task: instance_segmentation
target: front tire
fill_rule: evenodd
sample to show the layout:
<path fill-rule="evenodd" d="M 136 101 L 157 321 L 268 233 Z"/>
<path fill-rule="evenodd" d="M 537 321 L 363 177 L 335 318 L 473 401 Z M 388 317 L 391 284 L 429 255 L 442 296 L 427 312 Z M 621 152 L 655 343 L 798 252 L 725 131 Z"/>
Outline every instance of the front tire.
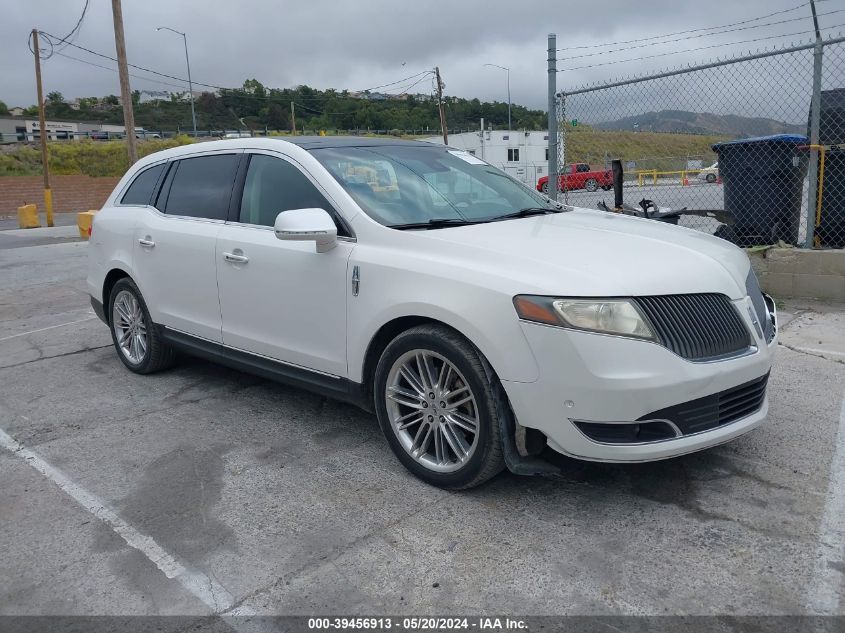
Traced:
<path fill-rule="evenodd" d="M 402 333 L 387 346 L 380 359 L 374 377 L 374 403 L 380 426 L 392 450 L 407 469 L 427 483 L 446 489 L 465 489 L 480 485 L 504 469 L 499 416 L 504 396 L 501 385 L 493 373 L 485 368 L 485 361 L 478 350 L 457 332 L 441 325 L 421 325 Z"/>
<path fill-rule="evenodd" d="M 541 187 L 542 191 L 543 194 L 548 195 L 549 191 L 549 184 L 548 182 L 544 182 Z"/>
<path fill-rule="evenodd" d="M 706 182 L 711 184 L 716 182 L 717 178 L 715 174 L 710 173 L 706 175 Z"/>
<path fill-rule="evenodd" d="M 113 342 L 119 358 L 128 369 L 139 374 L 149 374 L 166 368 L 172 365 L 175 359 L 175 351 L 162 340 L 150 316 L 148 309 L 136 284 L 130 278 L 123 278 L 116 283 L 110 292 L 108 316 Z"/>

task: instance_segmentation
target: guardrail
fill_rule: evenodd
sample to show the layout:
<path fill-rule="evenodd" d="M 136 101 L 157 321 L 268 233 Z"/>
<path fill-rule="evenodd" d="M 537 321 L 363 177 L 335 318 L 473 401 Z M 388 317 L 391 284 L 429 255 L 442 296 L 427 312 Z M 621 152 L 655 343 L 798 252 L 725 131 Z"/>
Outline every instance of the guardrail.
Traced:
<path fill-rule="evenodd" d="M 411 129 L 318 129 L 305 128 L 297 130 L 297 135 L 314 136 L 439 136 L 440 132 L 433 130 Z M 197 130 L 196 134 L 189 130 L 182 129 L 172 130 L 151 129 L 137 133 L 136 138 L 143 139 L 170 138 L 181 135 L 202 139 L 225 138 L 227 134 L 238 134 L 237 130 L 225 130 L 217 129 Z M 63 131 L 58 134 L 47 131 L 50 142 L 70 142 L 83 139 L 100 140 L 120 140 L 125 138 L 125 133 L 117 132 L 95 130 L 91 131 Z M 38 143 L 38 132 L 0 132 L 0 143 Z M 264 137 L 269 136 L 287 136 L 291 134 L 289 130 L 254 129 L 239 131 L 242 136 Z M 453 135 L 479 130 L 462 129 L 449 129 L 448 134 Z"/>
<path fill-rule="evenodd" d="M 680 185 L 689 185 L 689 175 L 696 175 L 708 170 L 704 169 L 691 169 L 664 171 L 654 169 L 650 170 L 636 170 L 636 174 L 638 186 L 642 187 L 645 179 L 652 178 L 652 184 L 657 185 L 658 177 L 667 176 L 674 176 L 679 179 Z"/>

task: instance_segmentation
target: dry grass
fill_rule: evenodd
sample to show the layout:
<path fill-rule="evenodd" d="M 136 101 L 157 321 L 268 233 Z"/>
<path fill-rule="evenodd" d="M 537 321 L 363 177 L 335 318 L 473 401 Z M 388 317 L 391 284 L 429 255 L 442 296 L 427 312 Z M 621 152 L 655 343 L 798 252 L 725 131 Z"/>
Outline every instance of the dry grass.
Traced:
<path fill-rule="evenodd" d="M 627 131 L 604 131 L 585 126 L 566 129 L 566 162 L 586 162 L 595 166 L 603 165 L 606 158 L 621 158 L 623 163 L 636 162 L 636 169 L 684 170 L 688 159 L 699 159 L 706 166 L 715 162 L 716 156 L 711 148 L 713 144 L 728 139 L 719 136 Z M 55 174 L 83 174 L 93 176 L 121 176 L 129 166 L 124 141 L 94 141 L 82 140 L 74 142 L 53 142 L 49 144 L 51 172 Z M 38 146 L 15 146 L 0 154 L 0 175 L 37 175 L 41 173 L 40 154 Z M 192 142 L 188 136 L 180 136 L 173 139 L 138 140 L 139 156 Z M 284 131 L 271 134 L 284 136 Z"/>
<path fill-rule="evenodd" d="M 716 161 L 716 156 L 712 149 L 712 144 L 728 139 L 720 136 L 666 133 L 598 130 L 585 125 L 574 128 L 566 128 L 566 163 L 586 162 L 592 165 L 604 165 L 605 157 L 622 159 L 623 163 L 634 161 L 638 169 L 678 170 L 685 168 L 688 159 L 701 159 L 705 167 Z"/>
<path fill-rule="evenodd" d="M 120 176 L 128 169 L 129 165 L 125 141 L 102 141 L 81 140 L 70 142 L 48 142 L 50 168 L 51 174 L 62 175 Z M 22 145 L 0 153 L 0 176 L 9 175 L 37 175 L 42 174 L 40 148 L 35 145 Z M 158 151 L 194 142 L 190 137 L 184 135 L 169 139 L 137 140 L 139 158 Z"/>

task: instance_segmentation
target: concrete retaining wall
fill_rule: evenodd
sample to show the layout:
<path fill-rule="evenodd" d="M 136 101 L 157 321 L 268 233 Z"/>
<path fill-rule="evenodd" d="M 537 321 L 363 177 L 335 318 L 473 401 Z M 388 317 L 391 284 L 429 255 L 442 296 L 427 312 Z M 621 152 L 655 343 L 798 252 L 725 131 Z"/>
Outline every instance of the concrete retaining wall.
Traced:
<path fill-rule="evenodd" d="M 91 177 L 83 175 L 60 175 L 51 177 L 51 187 L 53 191 L 54 211 L 58 213 L 82 211 L 101 208 L 103 204 L 119 180 L 119 177 Z M 28 203 L 37 203 L 39 213 L 44 213 L 43 192 L 43 180 L 41 176 L 0 176 L 0 215 L 15 215 L 18 207 Z"/>
<path fill-rule="evenodd" d="M 773 248 L 763 251 L 749 254 L 763 290 L 777 299 L 799 298 L 841 302 L 845 302 L 845 250 L 810 250 L 786 248 Z"/>

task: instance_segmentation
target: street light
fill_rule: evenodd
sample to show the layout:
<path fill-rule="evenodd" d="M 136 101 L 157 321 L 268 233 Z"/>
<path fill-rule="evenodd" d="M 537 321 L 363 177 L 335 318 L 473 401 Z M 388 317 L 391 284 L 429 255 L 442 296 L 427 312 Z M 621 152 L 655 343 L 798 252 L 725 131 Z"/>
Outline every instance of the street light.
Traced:
<path fill-rule="evenodd" d="M 186 34 L 169 27 L 164 26 L 156 27 L 156 31 L 167 30 L 179 35 L 183 37 L 186 57 L 187 70 L 188 76 L 189 90 L 194 138 L 197 138 L 197 130 L 195 110 L 190 68 L 188 53 Z"/>
<path fill-rule="evenodd" d="M 508 105 L 508 129 L 511 130 L 512 129 L 511 120 L 511 106 L 510 83 L 509 79 L 510 69 L 500 65 L 489 63 L 485 63 L 484 66 L 496 67 L 507 71 L 507 83 Z"/>

